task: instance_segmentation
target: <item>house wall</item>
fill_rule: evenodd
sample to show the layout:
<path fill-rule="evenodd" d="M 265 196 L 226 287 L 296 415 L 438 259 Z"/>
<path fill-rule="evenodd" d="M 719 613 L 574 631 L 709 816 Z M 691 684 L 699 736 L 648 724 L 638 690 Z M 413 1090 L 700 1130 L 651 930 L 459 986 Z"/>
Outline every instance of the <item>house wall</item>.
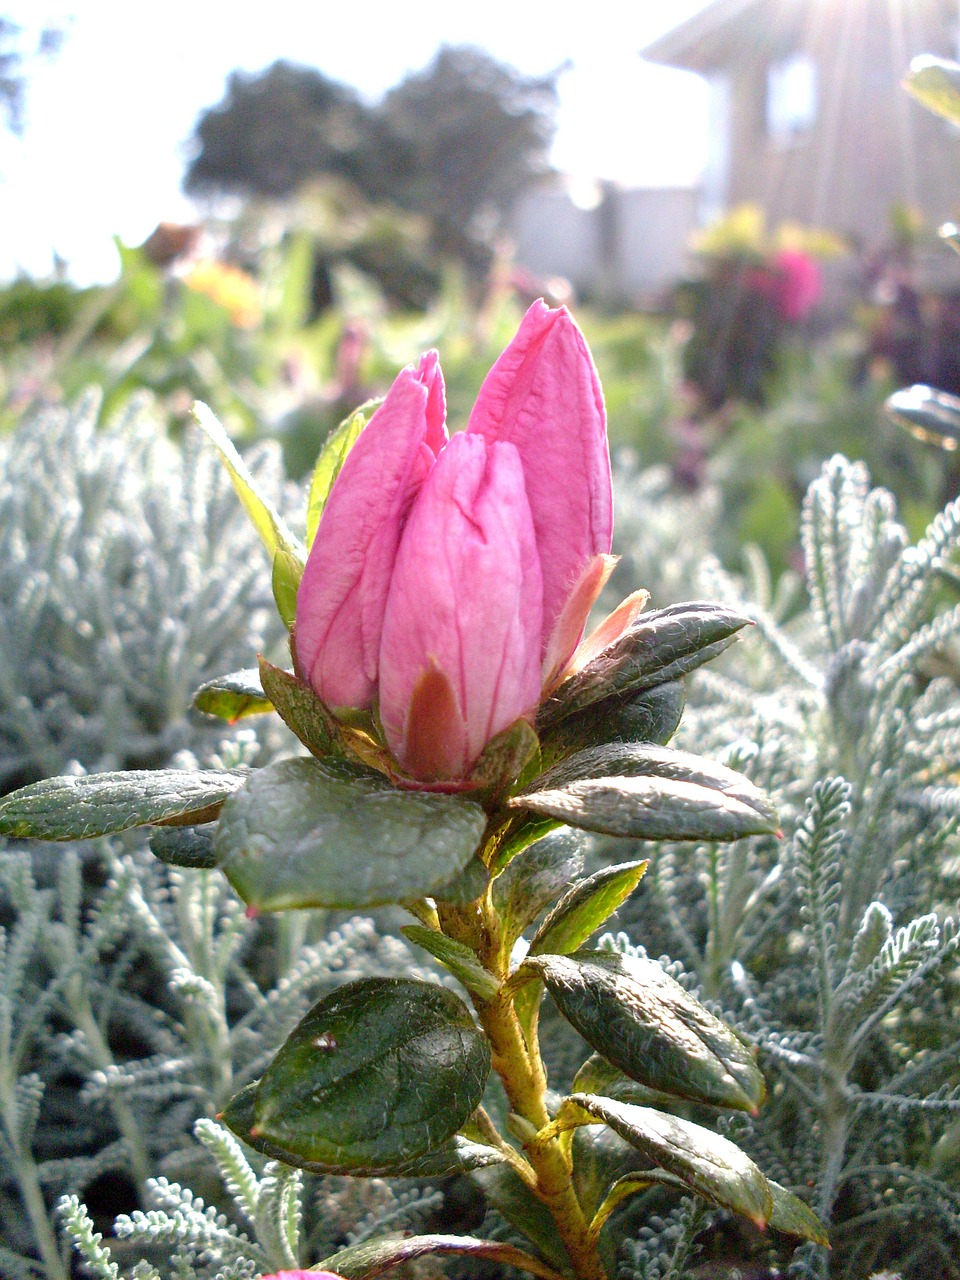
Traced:
<path fill-rule="evenodd" d="M 911 58 L 924 52 L 956 57 L 958 7 L 955 0 L 915 0 L 909 7 L 886 0 L 808 0 L 808 19 L 800 41 L 791 45 L 767 43 L 755 33 L 741 43 L 741 56 L 727 68 L 730 147 L 727 195 L 730 203 L 761 200 L 775 222 L 786 217 L 830 227 L 869 244 L 882 238 L 889 230 L 889 212 L 894 204 L 909 204 L 922 210 L 931 225 L 960 214 L 960 131 L 922 109 L 899 86 Z M 818 105 L 814 127 L 789 141 L 772 141 L 767 120 L 767 76 L 770 63 L 799 48 L 809 55 L 818 70 Z"/>
<path fill-rule="evenodd" d="M 688 241 L 698 221 L 699 193 L 696 188 L 643 189 L 624 190 L 608 185 L 599 204 L 590 210 L 577 207 L 563 188 L 534 191 L 525 198 L 513 213 L 512 228 L 517 263 L 539 276 L 565 276 L 580 294 L 623 300 L 648 300 L 670 286 L 683 272 Z"/>

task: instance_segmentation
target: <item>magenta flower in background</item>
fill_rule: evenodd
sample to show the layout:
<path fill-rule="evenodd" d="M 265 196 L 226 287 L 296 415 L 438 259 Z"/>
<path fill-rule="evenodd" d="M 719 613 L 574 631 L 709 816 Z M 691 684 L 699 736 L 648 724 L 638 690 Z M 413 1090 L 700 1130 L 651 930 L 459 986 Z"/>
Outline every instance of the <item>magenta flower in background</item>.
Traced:
<path fill-rule="evenodd" d="M 464 779 L 490 739 L 523 716 L 532 719 L 542 695 L 555 686 L 581 638 L 587 615 L 609 572 L 612 525 L 611 477 L 602 394 L 589 349 L 568 311 L 534 303 L 483 384 L 464 433 L 447 438 L 443 379 L 435 351 L 401 373 L 348 456 L 328 498 L 298 593 L 295 643 L 299 669 L 323 702 L 336 712 L 377 707 L 388 746 L 404 771 L 422 782 Z"/>
<path fill-rule="evenodd" d="M 817 262 L 807 253 L 794 249 L 783 249 L 774 256 L 773 264 L 777 277 L 775 296 L 781 317 L 791 323 L 800 323 L 807 318 L 819 300 L 822 292 L 822 276 Z"/>

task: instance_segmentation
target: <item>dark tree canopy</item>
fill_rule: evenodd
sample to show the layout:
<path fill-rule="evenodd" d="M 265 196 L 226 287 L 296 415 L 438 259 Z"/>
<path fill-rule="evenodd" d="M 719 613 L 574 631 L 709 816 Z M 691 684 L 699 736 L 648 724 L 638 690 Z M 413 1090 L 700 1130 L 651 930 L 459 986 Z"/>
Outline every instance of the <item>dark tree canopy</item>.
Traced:
<path fill-rule="evenodd" d="M 547 171 L 547 152 L 553 134 L 557 71 L 540 79 L 527 79 L 476 49 L 443 47 L 429 67 L 404 79 L 376 108 L 366 107 L 353 89 L 329 79 L 317 70 L 280 61 L 261 73 L 233 73 L 222 103 L 202 113 L 195 131 L 196 154 L 187 171 L 184 185 L 189 192 L 226 192 L 273 197 L 289 195 L 316 176 L 333 175 L 350 181 L 368 200 L 388 202 L 426 216 L 435 229 L 438 243 L 450 245 L 492 219 L 494 223 L 538 176 Z"/>
<path fill-rule="evenodd" d="M 380 109 L 391 131 L 413 159 L 397 201 L 417 211 L 428 212 L 446 224 L 466 227 L 472 217 L 488 210 L 503 214 L 538 176 L 548 171 L 547 155 L 553 135 L 557 72 L 539 79 L 524 78 L 477 49 L 443 47 L 429 68 L 408 77 L 387 95 Z"/>
<path fill-rule="evenodd" d="M 279 61 L 262 73 L 235 72 L 230 76 L 224 101 L 200 115 L 195 134 L 197 153 L 187 169 L 184 186 L 190 193 L 223 192 L 279 197 L 291 194 L 311 177 L 324 172 L 354 178 L 354 154 L 367 144 L 368 114 L 355 91 L 312 69 Z"/>

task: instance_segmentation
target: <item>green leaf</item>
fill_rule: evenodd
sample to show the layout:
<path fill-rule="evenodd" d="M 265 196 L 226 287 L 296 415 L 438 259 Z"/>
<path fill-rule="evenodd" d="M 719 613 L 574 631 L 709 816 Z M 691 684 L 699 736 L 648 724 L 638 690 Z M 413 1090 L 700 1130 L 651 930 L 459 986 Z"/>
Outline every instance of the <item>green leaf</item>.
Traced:
<path fill-rule="evenodd" d="M 312 754 L 318 757 L 342 756 L 344 752 L 342 734 L 336 721 L 311 688 L 300 681 L 294 673 L 278 667 L 259 657 L 259 678 L 264 690 L 283 721 Z"/>
<path fill-rule="evenodd" d="M 203 684 L 194 694 L 193 704 L 196 709 L 206 714 L 213 715 L 232 723 L 247 716 L 267 713 L 273 710 L 273 705 L 263 692 L 258 671 L 254 669 L 245 669 L 215 678 Z"/>
<path fill-rule="evenodd" d="M 0 834 L 14 839 L 31 838 L 55 841 L 93 838 L 148 824 L 172 824 L 189 825 L 213 821 L 227 798 L 242 789 L 250 775 L 247 770 L 218 771 L 146 770 L 48 778 L 10 794 L 0 802 Z"/>
<path fill-rule="evenodd" d="M 752 1160 L 733 1143 L 708 1129 L 681 1118 L 648 1108 L 622 1103 L 592 1095 L 578 1093 L 570 1097 L 569 1102 L 606 1124 L 654 1163 L 708 1201 L 747 1217 L 762 1229 L 770 1221 L 774 1208 L 773 1194 L 769 1182 Z M 643 1173 L 626 1178 L 645 1178 Z"/>
<path fill-rule="evenodd" d="M 377 1176 L 386 1171 L 393 1177 L 440 1178 L 468 1172 L 501 1162 L 505 1157 L 497 1149 L 466 1138 L 458 1134 L 425 1155 L 417 1156 L 370 1175 Z M 259 1081 L 255 1081 L 235 1095 L 218 1118 L 248 1145 L 266 1157 L 309 1172 L 322 1174 L 328 1172 L 327 1164 L 312 1161 L 272 1143 L 260 1133 L 250 1133 L 255 1126 L 254 1106 Z M 361 1170 L 351 1170 L 352 1176 L 365 1176 Z"/>
<path fill-rule="evenodd" d="M 529 812 L 517 811 L 496 829 L 488 844 L 491 875 L 498 876 L 519 853 L 561 825 L 559 821 Z"/>
<path fill-rule="evenodd" d="M 529 790 L 509 799 L 507 807 L 528 809 L 577 827 L 613 835 L 646 839 L 699 840 L 734 840 L 750 834 L 777 833 L 779 820 L 769 799 L 740 774 L 692 754 L 650 744 L 614 744 L 586 749 L 552 767 L 529 784 Z"/>
<path fill-rule="evenodd" d="M 216 856 L 214 848 L 213 829 L 209 826 L 164 826 L 151 833 L 149 841 L 150 849 L 157 858 L 169 865 L 197 869 L 213 869 L 216 865 Z"/>
<path fill-rule="evenodd" d="M 885 411 L 891 420 L 915 438 L 949 452 L 953 452 L 960 448 L 960 398 L 924 385 L 918 384 L 897 391 L 888 398 L 884 405 Z"/>
<path fill-rule="evenodd" d="M 564 718 L 596 702 L 631 691 L 639 691 L 672 681 L 715 657 L 733 642 L 738 631 L 750 623 L 749 619 L 724 606 L 705 602 L 688 602 L 642 615 L 619 637 L 575 675 L 561 685 L 554 696 L 541 707 L 536 727 L 540 736 Z"/>
<path fill-rule="evenodd" d="M 665 745 L 675 733 L 681 719 L 685 701 L 684 687 L 679 679 L 646 690 L 616 695 L 591 704 L 561 720 L 544 737 L 541 746 L 543 760 L 547 766 L 585 748 L 613 742 L 647 742 Z"/>
<path fill-rule="evenodd" d="M 309 489 L 306 519 L 306 545 L 311 548 L 329 494 L 348 454 L 382 400 L 371 400 L 361 406 L 339 424 L 328 437 L 321 451 L 313 472 Z"/>
<path fill-rule="evenodd" d="M 446 884 L 437 888 L 431 895 L 435 900 L 451 903 L 457 906 L 465 906 L 475 901 L 483 895 L 490 880 L 490 874 L 481 856 L 475 854 L 463 869 Z"/>
<path fill-rule="evenodd" d="M 443 1235 L 406 1236 L 397 1234 L 351 1246 L 325 1258 L 318 1265 L 320 1269 L 331 1272 L 348 1280 L 370 1280 L 393 1267 L 427 1255 L 461 1254 L 529 1272 L 545 1280 L 563 1280 L 557 1271 L 512 1245 L 468 1236 Z"/>
<path fill-rule="evenodd" d="M 605 1124 L 585 1124 L 576 1128 L 571 1148 L 573 1182 L 583 1211 L 589 1221 L 603 1202 L 613 1183 L 625 1175 L 635 1171 L 642 1162 L 642 1156 Z"/>
<path fill-rule="evenodd" d="M 674 1094 L 651 1088 L 629 1078 L 599 1054 L 590 1055 L 577 1072 L 570 1091 L 597 1094 L 620 1101 L 652 1106 L 668 1105 L 677 1101 Z"/>
<path fill-rule="evenodd" d="M 223 427 L 207 405 L 197 401 L 192 410 L 195 421 L 210 439 L 227 468 L 238 496 L 272 560 L 279 550 L 287 551 L 303 565 L 305 551 L 293 535 L 270 500 L 260 492 L 255 481 Z"/>
<path fill-rule="evenodd" d="M 500 982 L 480 964 L 475 955 L 467 946 L 436 931 L 420 925 L 402 926 L 401 931 L 410 941 L 424 949 L 448 969 L 463 985 L 467 990 L 484 1000 L 494 1000 L 500 989 Z"/>
<path fill-rule="evenodd" d="M 580 875 L 583 869 L 582 838 L 566 833 L 557 833 L 536 842 L 517 855 L 499 878 L 494 881 L 492 891 L 494 907 L 500 919 L 501 932 L 507 947 L 511 947 L 526 927 L 560 896 L 568 885 Z"/>
<path fill-rule="evenodd" d="M 561 1271 L 570 1271 L 570 1261 L 552 1216 L 544 1204 L 534 1196 L 514 1170 L 505 1164 L 487 1167 L 474 1175 L 474 1181 L 479 1184 L 491 1205 L 513 1226 L 527 1237 L 546 1261 Z"/>
<path fill-rule="evenodd" d="M 256 910 L 280 910 L 298 907 L 347 907 L 370 906 L 434 895 L 468 865 L 482 838 L 487 818 L 480 806 L 463 796 L 400 790 L 376 772 L 343 761 L 298 758 L 279 761 L 250 775 L 248 785 L 224 807 L 216 837 L 219 865 L 243 900 Z"/>
<path fill-rule="evenodd" d="M 576 950 L 604 923 L 635 890 L 647 868 L 648 860 L 642 860 L 605 868 L 573 886 L 561 899 L 543 922 L 533 938 L 529 951 L 531 955 L 550 953 L 564 955 Z"/>
<path fill-rule="evenodd" d="M 280 547 L 274 555 L 272 565 L 272 590 L 279 614 L 288 631 L 294 626 L 296 618 L 297 595 L 305 564 L 298 554 L 286 548 Z"/>
<path fill-rule="evenodd" d="M 562 1014 L 595 1051 L 634 1080 L 650 1088 L 688 1100 L 755 1112 L 764 1098 L 765 1086 L 751 1050 L 727 1025 L 708 1011 L 655 961 L 601 950 L 581 950 L 570 956 L 544 955 L 528 957 L 521 969 L 532 968 L 539 974 Z"/>
<path fill-rule="evenodd" d="M 771 1179 L 767 1180 L 773 1199 L 773 1212 L 769 1220 L 769 1225 L 782 1232 L 809 1240 L 821 1246 L 829 1248 L 829 1238 L 826 1227 L 806 1203 Z"/>
<path fill-rule="evenodd" d="M 347 984 L 318 1003 L 296 1027 L 261 1078 L 254 1099 L 254 1133 L 278 1147 L 338 1174 L 385 1172 L 447 1144 L 479 1105 L 490 1069 L 490 1046 L 465 1005 L 454 993 L 434 984 L 406 979 L 366 978 Z"/>
<path fill-rule="evenodd" d="M 918 101 L 929 110 L 944 117 L 955 124 L 960 124 L 960 64 L 928 55 L 922 55 L 911 60 L 909 72 L 903 82 L 903 87 Z"/>
<path fill-rule="evenodd" d="M 538 753 L 539 743 L 535 732 L 527 720 L 519 719 L 491 739 L 469 775 L 471 782 L 478 783 L 485 802 L 490 807 L 506 793 Z"/>

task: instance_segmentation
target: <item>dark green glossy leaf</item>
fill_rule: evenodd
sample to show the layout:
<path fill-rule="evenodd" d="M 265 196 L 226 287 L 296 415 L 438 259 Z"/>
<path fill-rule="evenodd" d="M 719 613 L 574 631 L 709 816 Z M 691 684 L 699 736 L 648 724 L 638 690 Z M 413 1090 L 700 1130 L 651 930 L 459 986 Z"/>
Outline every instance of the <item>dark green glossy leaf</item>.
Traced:
<path fill-rule="evenodd" d="M 213 869 L 216 865 L 213 830 L 210 824 L 198 827 L 184 826 L 162 826 L 151 834 L 149 841 L 150 849 L 158 859 L 170 865 L 196 869 Z"/>
<path fill-rule="evenodd" d="M 659 1111 L 586 1094 L 571 1095 L 570 1102 L 606 1124 L 654 1163 L 708 1201 L 747 1217 L 762 1228 L 770 1221 L 774 1207 L 772 1192 L 768 1181 L 757 1166 L 735 1144 L 700 1125 Z"/>
<path fill-rule="evenodd" d="M 531 955 L 546 953 L 568 954 L 582 945 L 635 890 L 648 865 L 647 859 L 605 868 L 573 886 L 563 897 L 543 922 L 533 938 L 529 951 Z"/>
<path fill-rule="evenodd" d="M 621 744 L 590 748 L 567 758 L 536 778 L 527 790 L 507 801 L 508 808 L 524 808 L 588 830 L 643 839 L 704 840 L 735 840 L 747 835 L 778 832 L 778 820 L 770 800 L 742 775 L 693 754 L 645 743 Z"/>
<path fill-rule="evenodd" d="M 559 1270 L 569 1271 L 570 1261 L 551 1214 L 544 1204 L 534 1196 L 514 1170 L 504 1163 L 483 1169 L 474 1175 L 474 1179 L 482 1188 L 490 1204 L 534 1245 L 543 1259 Z"/>
<path fill-rule="evenodd" d="M 195 402 L 192 411 L 195 420 L 214 445 L 227 468 L 236 491 L 272 561 L 278 550 L 285 550 L 302 564 L 305 558 L 304 550 L 290 531 L 272 502 L 262 493 L 223 427 L 208 407 L 201 402 Z"/>
<path fill-rule="evenodd" d="M 343 739 L 337 723 L 311 688 L 300 681 L 294 673 L 275 666 L 260 657 L 259 675 L 262 686 L 283 721 L 307 748 L 316 757 L 342 756 L 344 752 Z"/>
<path fill-rule="evenodd" d="M 0 834 L 14 839 L 31 838 L 54 841 L 93 838 L 148 824 L 192 825 L 214 820 L 228 797 L 242 789 L 250 775 L 247 770 L 144 770 L 49 778 L 7 795 L 0 803 Z"/>
<path fill-rule="evenodd" d="M 387 1169 L 375 1171 L 368 1176 L 381 1176 L 386 1172 L 392 1177 L 438 1178 L 471 1171 L 502 1162 L 504 1157 L 497 1149 L 468 1139 L 458 1134 L 429 1153 L 392 1165 Z M 249 1146 L 267 1158 L 314 1173 L 328 1173 L 327 1164 L 312 1161 L 282 1148 L 266 1139 L 262 1134 L 250 1132 L 255 1127 L 254 1106 L 259 1080 L 247 1086 L 232 1098 L 218 1118 Z M 351 1170 L 352 1176 L 365 1176 L 362 1170 Z"/>
<path fill-rule="evenodd" d="M 402 927 L 401 932 L 412 942 L 425 950 L 443 965 L 472 993 L 485 1000 L 492 1000 L 500 989 L 500 983 L 479 962 L 474 954 L 467 946 L 436 931 L 420 925 L 411 925 Z"/>
<path fill-rule="evenodd" d="M 948 452 L 953 452 L 960 448 L 960 398 L 924 385 L 917 384 L 900 390 L 891 395 L 885 403 L 885 410 L 892 421 L 916 438 Z"/>
<path fill-rule="evenodd" d="M 651 1088 L 631 1079 L 596 1052 L 586 1060 L 578 1071 L 571 1087 L 571 1092 L 598 1094 L 620 1101 L 649 1106 L 660 1106 L 677 1102 L 674 1094 Z"/>
<path fill-rule="evenodd" d="M 954 124 L 960 124 L 960 64 L 928 55 L 922 55 L 911 60 L 909 72 L 903 82 L 903 87 L 918 101 L 929 110 L 946 118 Z"/>
<path fill-rule="evenodd" d="M 677 730 L 684 708 L 685 694 L 682 682 L 675 680 L 638 693 L 619 694 L 591 704 L 580 711 L 565 717 L 546 734 L 541 744 L 544 763 L 548 766 L 578 751 L 612 742 L 646 742 L 665 745 Z"/>
<path fill-rule="evenodd" d="M 308 495 L 306 519 L 306 543 L 308 548 L 312 545 L 328 496 L 347 456 L 375 410 L 382 400 L 371 400 L 362 405 L 340 423 L 328 437 L 320 453 L 312 475 Z"/>
<path fill-rule="evenodd" d="M 556 1271 L 512 1245 L 467 1236 L 441 1235 L 407 1236 L 397 1234 L 346 1248 L 322 1260 L 318 1267 L 349 1280 L 370 1280 L 393 1267 L 427 1255 L 464 1255 L 529 1272 L 545 1280 L 561 1280 Z"/>
<path fill-rule="evenodd" d="M 246 716 L 266 713 L 273 710 L 273 705 L 265 695 L 260 682 L 259 673 L 256 669 L 245 669 L 212 679 L 204 684 L 194 693 L 193 704 L 197 710 L 220 718 L 232 723 Z"/>
<path fill-rule="evenodd" d="M 494 881 L 492 890 L 493 902 L 501 923 L 501 933 L 510 947 L 525 928 L 561 895 L 569 884 L 581 874 L 583 867 L 582 838 L 565 832 L 551 834 L 531 845 L 516 856 L 502 874 Z"/>
<path fill-rule="evenodd" d="M 570 956 L 546 955 L 528 957 L 523 967 L 537 971 L 561 1012 L 597 1053 L 640 1084 L 677 1097 L 755 1113 L 766 1091 L 752 1051 L 728 1026 L 708 1011 L 655 961 L 601 950 L 581 950 Z"/>
<path fill-rule="evenodd" d="M 347 984 L 317 1004 L 296 1027 L 261 1078 L 254 1097 L 254 1135 L 333 1173 L 386 1171 L 437 1150 L 450 1141 L 479 1104 L 490 1070 L 490 1048 L 464 1003 L 451 991 L 425 982 L 403 979 L 369 978 Z"/>
<path fill-rule="evenodd" d="M 641 615 L 624 633 L 574 676 L 562 684 L 555 695 L 541 707 L 537 722 L 540 736 L 564 718 L 594 703 L 628 691 L 639 691 L 672 681 L 715 657 L 731 643 L 739 630 L 749 624 L 749 619 L 724 606 L 706 602 L 688 602 Z"/>
<path fill-rule="evenodd" d="M 280 547 L 274 555 L 272 565 L 272 590 L 279 614 L 288 631 L 295 625 L 297 596 L 305 565 L 297 554 L 284 547 Z"/>
<path fill-rule="evenodd" d="M 219 864 L 242 899 L 257 910 L 280 910 L 298 907 L 349 907 L 367 906 L 431 896 L 467 867 L 482 838 L 487 818 L 479 805 L 463 796 L 400 790 L 376 772 L 343 761 L 298 758 L 280 761 L 250 775 L 249 785 L 224 807 L 216 837 Z"/>

